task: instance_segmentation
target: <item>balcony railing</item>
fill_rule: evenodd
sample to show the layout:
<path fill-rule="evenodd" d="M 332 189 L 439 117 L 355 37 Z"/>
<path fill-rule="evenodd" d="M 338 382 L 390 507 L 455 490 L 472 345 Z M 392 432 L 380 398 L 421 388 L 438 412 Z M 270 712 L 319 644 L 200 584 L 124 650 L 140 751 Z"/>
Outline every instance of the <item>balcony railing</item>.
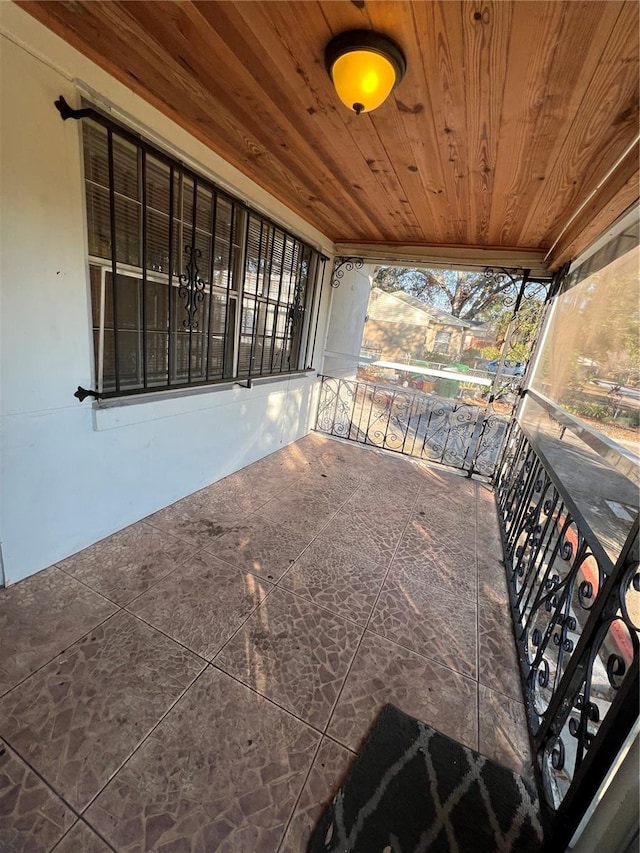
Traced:
<path fill-rule="evenodd" d="M 562 850 L 596 792 L 638 717 L 638 670 L 640 618 L 640 573 L 637 517 L 617 562 L 609 557 L 534 440 L 515 420 L 511 426 L 496 483 L 497 496 L 514 624 L 537 777 L 548 825 Z"/>
<path fill-rule="evenodd" d="M 315 429 L 320 432 L 368 445 L 464 470 L 468 473 L 490 477 L 494 474 L 508 424 L 508 416 L 496 412 L 490 403 L 478 404 L 391 386 L 329 377 L 322 377 Z"/>

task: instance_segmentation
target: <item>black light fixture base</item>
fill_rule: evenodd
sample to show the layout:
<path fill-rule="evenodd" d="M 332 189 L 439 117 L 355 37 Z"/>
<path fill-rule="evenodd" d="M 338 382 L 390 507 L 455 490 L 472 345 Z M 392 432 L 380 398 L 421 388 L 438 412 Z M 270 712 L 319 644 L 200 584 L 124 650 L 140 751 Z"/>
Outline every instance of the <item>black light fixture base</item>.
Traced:
<path fill-rule="evenodd" d="M 388 59 L 394 67 L 396 77 L 394 87 L 402 80 L 406 70 L 406 60 L 403 52 L 397 43 L 392 39 L 379 33 L 368 30 L 349 30 L 336 36 L 330 41 L 325 49 L 325 66 L 329 77 L 333 80 L 332 69 L 336 61 L 346 53 L 356 50 L 363 50 L 372 51 L 381 55 Z"/>

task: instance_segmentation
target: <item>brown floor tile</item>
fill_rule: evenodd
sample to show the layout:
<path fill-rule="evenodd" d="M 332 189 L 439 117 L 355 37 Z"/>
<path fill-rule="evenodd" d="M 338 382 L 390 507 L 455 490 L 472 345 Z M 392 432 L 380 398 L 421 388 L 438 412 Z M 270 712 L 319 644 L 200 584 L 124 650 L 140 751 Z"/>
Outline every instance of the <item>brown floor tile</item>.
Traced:
<path fill-rule="evenodd" d="M 81 820 L 76 824 L 54 849 L 53 853 L 109 853 L 113 850 Z"/>
<path fill-rule="evenodd" d="M 371 562 L 352 551 L 340 548 L 326 541 L 320 541 L 312 544 L 280 580 L 279 586 L 289 589 L 343 617 L 350 619 L 364 626 L 372 610 L 386 571 L 385 567 Z"/>
<path fill-rule="evenodd" d="M 48 853 L 76 819 L 73 813 L 29 768 L 6 744 L 0 741 L 0 850 L 13 853 Z"/>
<path fill-rule="evenodd" d="M 314 726 L 322 728 L 326 723 L 354 654 L 362 629 L 284 590 L 276 589 L 258 609 L 217 657 L 215 664 Z"/>
<path fill-rule="evenodd" d="M 440 502 L 437 507 L 437 512 L 421 510 L 414 513 L 409 521 L 404 537 L 412 537 L 421 544 L 423 550 L 436 551 L 444 550 L 463 555 L 469 558 L 469 562 L 473 563 L 476 551 L 476 535 L 474 506 L 466 507 L 462 510 L 447 509 L 445 502 Z"/>
<path fill-rule="evenodd" d="M 523 776 L 533 781 L 532 757 L 530 749 L 525 709 L 523 704 L 493 691 L 481 684 L 479 688 L 479 752 L 508 767 Z"/>
<path fill-rule="evenodd" d="M 245 518 L 246 513 L 224 498 L 214 495 L 204 495 L 198 492 L 177 502 L 144 519 L 146 523 L 199 549 L 211 545 L 213 541 Z"/>
<path fill-rule="evenodd" d="M 201 669 L 202 661 L 183 648 L 129 614 L 119 612 L 0 700 L 0 732 L 69 803 L 79 809 L 83 809 Z"/>
<path fill-rule="evenodd" d="M 0 656 L 0 695 L 53 658 L 72 643 L 116 611 L 114 604 L 52 566 L 8 589 L 0 590 L 0 635 L 2 639 L 2 652 Z"/>
<path fill-rule="evenodd" d="M 319 539 L 332 542 L 339 547 L 354 550 L 366 559 L 387 566 L 392 558 L 404 528 L 404 523 L 385 520 L 383 514 L 373 513 L 359 513 L 345 508 L 340 511 L 323 530 Z"/>
<path fill-rule="evenodd" d="M 298 533 L 317 532 L 328 523 L 331 518 L 345 501 L 341 498 L 337 504 L 330 501 L 323 496 L 293 493 L 283 497 L 278 495 L 266 504 L 253 516 L 251 520 L 262 519 L 268 523 L 287 526 Z"/>
<path fill-rule="evenodd" d="M 267 522 L 263 519 L 253 515 L 244 523 L 232 525 L 226 533 L 207 546 L 208 553 L 240 569 L 264 576 L 268 580 L 277 581 L 288 567 L 300 554 L 313 538 L 313 532 L 301 532 Z"/>
<path fill-rule="evenodd" d="M 295 482 L 299 477 L 299 473 L 283 475 L 277 472 L 271 475 L 267 472 L 259 473 L 249 466 L 195 493 L 194 496 L 202 501 L 202 506 L 208 506 L 213 510 L 220 509 L 221 501 L 230 506 L 239 517 L 252 513 L 268 501 L 291 482 Z"/>
<path fill-rule="evenodd" d="M 478 556 L 487 560 L 503 560 L 503 551 L 494 493 L 481 485 L 478 489 L 478 536 L 477 540 Z"/>
<path fill-rule="evenodd" d="M 308 777 L 281 847 L 278 853 L 303 853 L 306 849 L 312 833 L 319 819 L 342 783 L 356 755 L 328 738 L 324 738 Z"/>
<path fill-rule="evenodd" d="M 475 501 L 476 489 L 476 483 L 461 474 L 455 474 L 433 465 L 427 472 L 421 492 L 420 498 L 428 502 L 432 498 L 437 501 L 444 500 L 449 504 L 470 505 Z"/>
<path fill-rule="evenodd" d="M 120 605 L 124 605 L 177 567 L 194 552 L 195 548 L 147 524 L 140 522 L 109 537 L 59 563 L 58 567 Z"/>
<path fill-rule="evenodd" d="M 394 578 L 385 582 L 368 629 L 471 678 L 476 678 L 477 630 L 477 618 L 476 605 L 449 591 L 408 578 Z"/>
<path fill-rule="evenodd" d="M 298 720 L 214 668 L 207 669 L 87 811 L 87 820 L 122 853 L 141 853 L 148 850 L 235 853 L 275 853 L 317 747 L 319 735 Z"/>
<path fill-rule="evenodd" d="M 519 671 L 509 609 L 507 605 L 486 600 L 479 602 L 478 617 L 479 664 L 479 681 L 486 686 L 521 702 L 522 698 Z"/>
<path fill-rule="evenodd" d="M 363 481 L 375 490 L 381 490 L 389 493 L 405 491 L 415 497 L 420 489 L 428 480 L 428 475 L 423 467 L 395 453 L 387 453 L 374 451 L 369 448 L 362 452 L 367 454 L 363 477 Z"/>
<path fill-rule="evenodd" d="M 495 603 L 506 609 L 508 605 L 509 598 L 506 573 L 505 567 L 502 562 L 496 559 L 487 559 L 479 556 L 478 563 L 478 593 L 479 601 L 487 603 Z"/>
<path fill-rule="evenodd" d="M 134 601 L 128 609 L 201 656 L 210 659 L 214 656 L 264 598 L 271 584 L 251 574 L 234 569 L 204 551 L 190 558 L 180 569 Z"/>
<path fill-rule="evenodd" d="M 410 524 L 401 540 L 392 563 L 389 577 L 398 580 L 409 578 L 432 586 L 436 586 L 474 603 L 477 599 L 477 574 L 475 553 L 473 549 L 452 550 L 447 540 L 434 531 L 427 535 Z"/>
<path fill-rule="evenodd" d="M 384 705 L 389 702 L 440 731 L 472 748 L 477 749 L 477 683 L 441 665 L 400 647 L 385 639 L 367 631 L 352 666 L 327 731 L 344 745 L 357 751 Z"/>

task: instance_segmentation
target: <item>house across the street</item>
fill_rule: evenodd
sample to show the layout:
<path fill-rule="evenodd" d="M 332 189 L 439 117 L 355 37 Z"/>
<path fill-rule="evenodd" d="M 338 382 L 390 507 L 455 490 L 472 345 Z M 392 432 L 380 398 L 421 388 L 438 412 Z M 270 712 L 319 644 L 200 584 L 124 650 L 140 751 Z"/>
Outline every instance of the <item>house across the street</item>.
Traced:
<path fill-rule="evenodd" d="M 462 320 L 443 310 L 425 303 L 404 291 L 386 292 L 374 286 L 370 295 L 363 339 L 363 349 L 378 352 L 383 359 L 394 361 L 405 359 L 423 359 L 432 354 L 438 354 L 445 361 L 458 360 L 465 349 L 480 344 L 486 346 L 492 343 L 493 330 L 488 324 L 470 320 Z"/>

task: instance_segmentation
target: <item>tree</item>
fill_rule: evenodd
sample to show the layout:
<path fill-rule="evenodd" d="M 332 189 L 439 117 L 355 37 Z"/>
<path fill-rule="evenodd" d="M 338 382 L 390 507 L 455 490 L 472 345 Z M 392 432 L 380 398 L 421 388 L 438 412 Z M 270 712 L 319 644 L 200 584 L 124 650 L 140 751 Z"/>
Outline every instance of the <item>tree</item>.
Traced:
<path fill-rule="evenodd" d="M 404 268 L 380 266 L 376 271 L 373 282 L 375 286 L 387 292 L 401 290 L 428 304 L 441 308 L 461 320 L 492 320 L 506 308 L 506 302 L 514 303 L 521 280 L 512 278 L 508 273 L 501 271 L 488 271 L 478 272 L 447 270 Z"/>

